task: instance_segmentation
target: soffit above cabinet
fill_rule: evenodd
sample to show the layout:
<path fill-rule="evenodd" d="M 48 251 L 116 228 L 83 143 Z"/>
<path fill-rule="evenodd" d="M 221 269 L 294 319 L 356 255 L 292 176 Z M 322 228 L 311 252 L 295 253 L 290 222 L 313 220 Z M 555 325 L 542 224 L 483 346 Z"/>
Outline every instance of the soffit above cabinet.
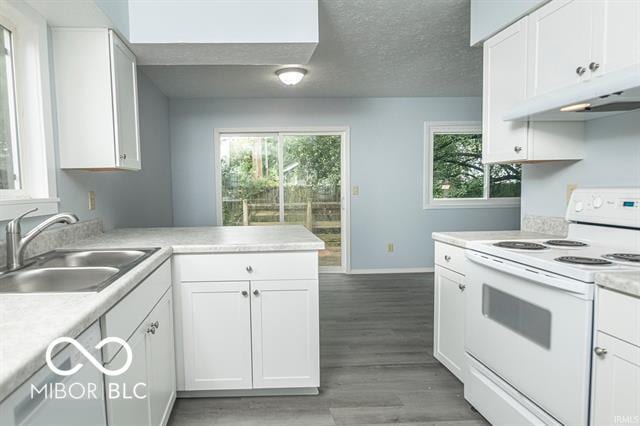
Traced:
<path fill-rule="evenodd" d="M 117 2 L 102 0 L 71 0 L 64 5 L 64 12 L 43 0 L 26 0 L 46 18 L 51 27 L 112 27 L 127 40 L 140 65 L 248 65 L 307 64 L 319 42 L 318 0 L 256 0 L 234 1 L 199 1 L 193 0 L 152 2 L 144 0 L 125 0 Z"/>

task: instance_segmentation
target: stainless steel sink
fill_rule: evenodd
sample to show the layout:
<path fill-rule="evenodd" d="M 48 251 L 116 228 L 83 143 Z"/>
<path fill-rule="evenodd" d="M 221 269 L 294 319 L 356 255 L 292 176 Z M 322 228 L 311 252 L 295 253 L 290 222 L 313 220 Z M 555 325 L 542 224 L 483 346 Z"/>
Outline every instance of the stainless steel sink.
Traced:
<path fill-rule="evenodd" d="M 119 269 L 111 267 L 93 267 L 91 268 L 42 268 L 23 270 L 11 273 L 0 277 L 0 292 L 7 293 L 34 293 L 63 292 L 81 292 L 98 291 L 102 283 L 119 273 Z"/>
<path fill-rule="evenodd" d="M 98 292 L 105 288 L 159 249 L 152 249 L 133 249 L 83 250 L 55 250 L 25 262 L 26 267 L 16 271 L 0 274 L 0 293 L 40 293 L 63 292 Z"/>
<path fill-rule="evenodd" d="M 58 252 L 48 260 L 42 262 L 41 267 L 97 267 L 106 266 L 119 268 L 127 265 L 133 262 L 139 258 L 145 255 L 145 252 L 140 250 L 95 250 L 91 251 L 65 252 Z"/>

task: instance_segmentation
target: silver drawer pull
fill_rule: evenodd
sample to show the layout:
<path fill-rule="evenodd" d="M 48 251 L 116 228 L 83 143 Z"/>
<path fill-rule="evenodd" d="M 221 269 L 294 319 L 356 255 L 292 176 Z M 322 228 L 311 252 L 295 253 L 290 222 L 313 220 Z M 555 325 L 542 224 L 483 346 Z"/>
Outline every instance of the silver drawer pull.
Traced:
<path fill-rule="evenodd" d="M 444 259 L 446 262 L 450 262 L 451 261 L 451 257 L 450 255 L 446 255 L 445 254 Z"/>
<path fill-rule="evenodd" d="M 155 334 L 156 333 L 156 329 L 152 324 L 151 326 L 147 328 L 146 332 L 151 334 Z"/>
<path fill-rule="evenodd" d="M 151 324 L 154 328 L 157 328 L 155 329 L 159 328 L 159 321 L 156 321 Z"/>
<path fill-rule="evenodd" d="M 248 273 L 253 273 L 253 269 L 252 266 L 248 266 L 247 265 L 246 270 Z"/>
<path fill-rule="evenodd" d="M 458 284 L 458 289 L 459 287 L 460 291 L 464 291 L 466 287 L 466 285 L 461 283 L 462 284 Z"/>
<path fill-rule="evenodd" d="M 248 296 L 248 292 L 246 291 L 242 291 L 241 293 L 243 297 L 247 297 Z"/>
<path fill-rule="evenodd" d="M 255 296 L 259 296 L 260 292 L 257 288 L 256 290 L 253 291 L 253 293 Z"/>

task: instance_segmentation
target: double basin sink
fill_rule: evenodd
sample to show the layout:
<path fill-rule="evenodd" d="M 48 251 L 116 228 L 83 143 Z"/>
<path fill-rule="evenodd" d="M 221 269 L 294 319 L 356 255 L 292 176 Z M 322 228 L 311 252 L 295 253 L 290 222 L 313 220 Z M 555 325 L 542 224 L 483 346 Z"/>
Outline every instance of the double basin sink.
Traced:
<path fill-rule="evenodd" d="M 99 292 L 159 249 L 155 249 L 89 250 L 55 250 L 29 260 L 25 262 L 26 266 L 20 270 L 0 274 L 0 293 L 48 293 L 71 292 Z"/>

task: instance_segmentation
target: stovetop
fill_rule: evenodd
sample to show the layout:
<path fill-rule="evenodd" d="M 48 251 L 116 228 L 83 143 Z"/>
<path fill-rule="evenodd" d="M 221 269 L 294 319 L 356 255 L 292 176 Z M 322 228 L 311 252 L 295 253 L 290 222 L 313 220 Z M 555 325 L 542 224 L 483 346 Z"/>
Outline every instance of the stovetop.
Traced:
<path fill-rule="evenodd" d="M 640 231 L 636 231 L 620 229 L 609 229 L 598 226 L 582 225 L 570 225 L 569 237 L 553 239 L 535 239 L 500 241 L 475 241 L 468 244 L 469 249 L 516 262 L 528 266 L 588 283 L 593 283 L 597 272 L 640 271 Z"/>

